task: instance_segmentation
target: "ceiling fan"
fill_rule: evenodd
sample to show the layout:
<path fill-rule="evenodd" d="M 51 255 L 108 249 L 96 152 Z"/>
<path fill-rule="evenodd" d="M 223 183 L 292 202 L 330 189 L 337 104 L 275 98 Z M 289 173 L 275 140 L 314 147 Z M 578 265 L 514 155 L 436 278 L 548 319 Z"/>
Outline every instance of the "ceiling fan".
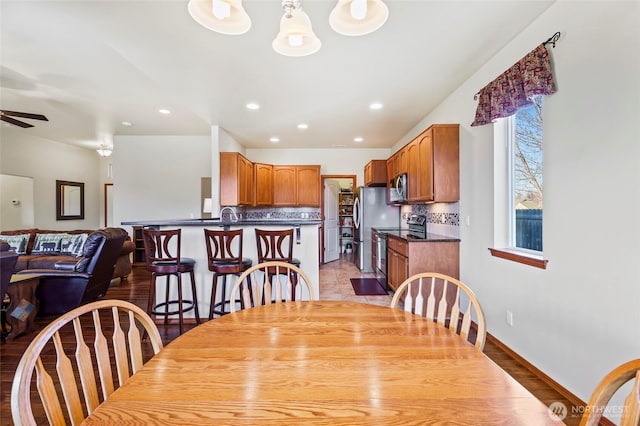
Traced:
<path fill-rule="evenodd" d="M 34 127 L 33 125 L 16 119 L 10 116 L 17 117 L 37 120 L 48 121 L 45 115 L 4 110 L 0 110 L 0 120 L 10 123 L 23 128 L 27 128 Z"/>

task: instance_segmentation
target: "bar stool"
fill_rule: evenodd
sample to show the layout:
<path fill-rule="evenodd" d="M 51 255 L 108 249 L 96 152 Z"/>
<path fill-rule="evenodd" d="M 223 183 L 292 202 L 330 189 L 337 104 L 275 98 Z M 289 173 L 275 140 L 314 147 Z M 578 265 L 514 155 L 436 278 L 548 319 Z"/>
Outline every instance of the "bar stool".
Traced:
<path fill-rule="evenodd" d="M 247 258 L 242 258 L 243 234 L 243 230 L 214 230 L 204 229 L 209 271 L 213 272 L 209 320 L 213 318 L 214 313 L 221 316 L 230 312 L 226 309 L 226 305 L 231 304 L 231 301 L 226 299 L 227 275 L 239 276 L 247 269 L 252 266 L 252 260 Z M 216 298 L 218 283 L 218 279 L 221 275 L 223 279 L 222 284 L 221 302 L 216 302 Z M 236 243 L 236 250 L 233 249 Z M 237 243 L 233 242 L 237 239 Z"/>
<path fill-rule="evenodd" d="M 183 331 L 183 313 L 194 310 L 196 321 L 200 325 L 200 320 L 198 308 L 194 269 L 196 260 L 181 256 L 180 252 L 181 246 L 181 229 L 167 230 L 157 230 L 144 228 L 142 232 L 145 252 L 147 270 L 151 272 L 151 279 L 147 311 L 151 315 L 164 315 L 164 324 L 167 324 L 169 315 L 179 314 L 179 330 L 181 335 Z M 156 278 L 166 276 L 166 286 L 165 301 L 154 305 L 156 297 Z M 189 273 L 191 281 L 192 294 L 193 300 L 183 300 L 182 291 L 182 281 L 181 277 L 183 273 Z M 169 300 L 170 276 L 175 276 L 177 280 L 178 300 Z M 169 310 L 169 305 L 177 305 L 177 309 Z"/>
<path fill-rule="evenodd" d="M 258 258 L 258 263 L 277 261 L 289 263 L 299 268 L 301 263 L 299 259 L 293 257 L 293 247 L 294 229 L 276 230 L 264 230 L 256 228 L 255 230 Z M 297 283 L 297 274 L 291 270 L 290 275 L 292 286 L 292 295 L 295 295 L 295 290 Z M 268 268 L 269 281 L 277 274 L 275 268 Z"/>

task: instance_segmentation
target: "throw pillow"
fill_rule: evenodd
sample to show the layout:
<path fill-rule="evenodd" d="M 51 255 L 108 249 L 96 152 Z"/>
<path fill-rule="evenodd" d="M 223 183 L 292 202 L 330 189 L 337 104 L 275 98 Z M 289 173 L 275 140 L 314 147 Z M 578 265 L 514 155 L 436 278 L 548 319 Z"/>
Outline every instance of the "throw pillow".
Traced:
<path fill-rule="evenodd" d="M 82 256 L 82 251 L 84 244 L 88 237 L 87 232 L 82 234 L 65 234 L 60 243 L 60 250 L 61 254 L 75 256 L 73 257 L 78 257 Z"/>
<path fill-rule="evenodd" d="M 36 234 L 35 242 L 32 250 L 31 254 L 44 254 L 55 255 L 60 254 L 60 243 L 63 237 L 68 234 L 62 233 L 54 233 L 52 234 Z"/>
<path fill-rule="evenodd" d="M 29 234 L 22 234 L 20 235 L 0 235 L 0 239 L 6 241 L 9 245 L 11 250 L 15 251 L 18 255 L 26 254 L 26 250 L 28 241 L 30 236 Z"/>

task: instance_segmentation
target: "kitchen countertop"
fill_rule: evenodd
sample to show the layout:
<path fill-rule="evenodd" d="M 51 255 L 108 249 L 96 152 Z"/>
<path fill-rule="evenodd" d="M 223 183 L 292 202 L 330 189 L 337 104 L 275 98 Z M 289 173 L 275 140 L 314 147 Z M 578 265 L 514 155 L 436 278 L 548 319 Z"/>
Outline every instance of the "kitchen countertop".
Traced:
<path fill-rule="evenodd" d="M 181 219 L 159 220 L 137 221 L 127 221 L 121 222 L 122 225 L 145 226 L 219 226 L 223 227 L 238 226 L 253 226 L 257 225 L 264 226 L 292 226 L 321 225 L 323 221 L 312 219 L 298 219 L 272 220 L 268 219 L 260 220 L 241 220 L 235 221 L 221 220 L 218 218 L 204 218 L 200 219 Z"/>
<path fill-rule="evenodd" d="M 459 238 L 449 237 L 437 234 L 427 233 L 425 238 L 416 237 L 412 235 L 410 235 L 408 229 L 390 228 L 372 228 L 372 230 L 381 233 L 387 234 L 387 235 L 403 239 L 409 242 L 458 242 L 461 240 Z"/>

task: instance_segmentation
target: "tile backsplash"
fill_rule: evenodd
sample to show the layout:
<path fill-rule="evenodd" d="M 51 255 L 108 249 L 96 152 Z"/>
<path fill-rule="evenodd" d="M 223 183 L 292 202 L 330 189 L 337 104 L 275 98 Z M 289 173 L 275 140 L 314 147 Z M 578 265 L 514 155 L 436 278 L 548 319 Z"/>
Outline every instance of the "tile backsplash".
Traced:
<path fill-rule="evenodd" d="M 403 218 L 408 214 L 418 214 L 425 215 L 427 219 L 427 232 L 450 237 L 459 238 L 460 232 L 459 228 L 460 222 L 459 207 L 459 203 L 437 203 L 433 204 L 407 205 L 401 208 Z"/>
<path fill-rule="evenodd" d="M 236 211 L 239 217 L 243 220 L 296 220 L 300 219 L 307 220 L 321 220 L 320 208 L 304 207 L 292 207 L 288 208 L 266 207 L 262 208 L 250 207 L 237 207 Z M 225 219 L 226 211 L 223 215 L 223 219 Z"/>

